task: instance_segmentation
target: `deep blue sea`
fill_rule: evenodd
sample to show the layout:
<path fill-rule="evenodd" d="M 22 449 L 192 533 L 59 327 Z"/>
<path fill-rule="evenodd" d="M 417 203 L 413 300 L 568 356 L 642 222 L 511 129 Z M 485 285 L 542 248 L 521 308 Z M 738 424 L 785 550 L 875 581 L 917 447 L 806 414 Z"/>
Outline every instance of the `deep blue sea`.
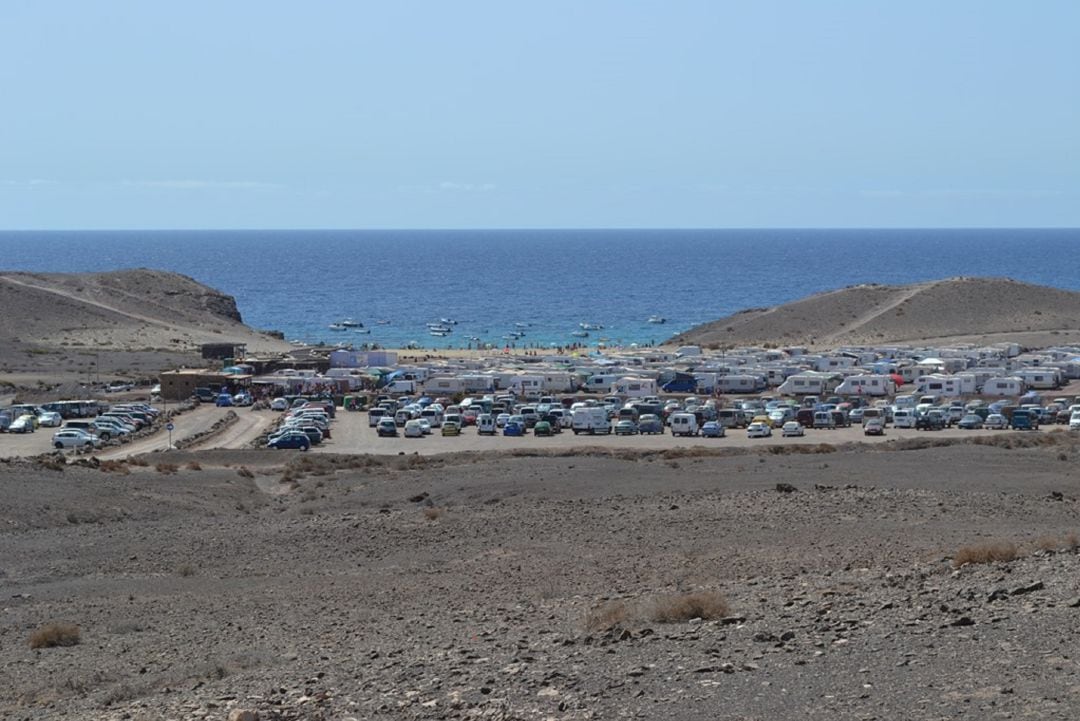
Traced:
<path fill-rule="evenodd" d="M 659 342 L 680 331 L 745 308 L 775 305 L 821 291 L 862 283 L 900 284 L 957 276 L 999 276 L 1080 291 L 1080 230 L 784 230 L 174 231 L 0 231 L 0 269 L 63 272 L 144 267 L 177 271 L 234 296 L 245 322 L 257 328 L 282 330 L 287 338 L 316 343 L 373 343 L 394 347 L 415 341 L 424 347 L 467 347 L 472 336 L 494 345 L 621 344 Z M 362 322 L 371 334 L 329 330 L 329 325 L 347 317 Z M 459 321 L 449 336 L 433 337 L 426 326 L 443 318 Z M 584 339 L 572 336 L 582 322 L 605 326 Z M 514 342 L 503 337 L 516 329 L 526 333 Z M 668 319 L 661 325 L 646 322 L 654 314 Z"/>

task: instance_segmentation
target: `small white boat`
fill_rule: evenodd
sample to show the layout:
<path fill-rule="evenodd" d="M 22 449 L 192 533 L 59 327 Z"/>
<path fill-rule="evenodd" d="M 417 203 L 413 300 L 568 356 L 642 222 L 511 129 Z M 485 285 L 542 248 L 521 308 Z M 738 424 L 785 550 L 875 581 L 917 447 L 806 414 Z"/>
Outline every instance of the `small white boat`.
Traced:
<path fill-rule="evenodd" d="M 584 330 L 579 330 L 571 332 L 571 336 L 575 337 L 584 338 L 589 337 L 589 332 Z"/>
<path fill-rule="evenodd" d="M 383 319 L 382 320 L 378 320 L 376 321 L 376 325 L 389 325 L 391 321 Z"/>
<path fill-rule="evenodd" d="M 585 331 L 596 330 L 602 330 L 604 329 L 603 325 L 598 324 L 586 323 L 584 322 L 579 324 L 580 328 Z"/>
<path fill-rule="evenodd" d="M 347 327 L 340 323 L 333 323 L 328 326 L 330 330 L 335 331 L 343 331 L 347 329 Z"/>
<path fill-rule="evenodd" d="M 363 327 L 363 323 L 350 318 L 340 321 L 340 325 L 341 325 L 347 328 L 352 328 Z"/>
<path fill-rule="evenodd" d="M 360 327 L 362 328 L 355 328 L 355 332 L 361 334 L 369 334 L 371 333 L 370 329 L 364 328 Z"/>
<path fill-rule="evenodd" d="M 513 325 L 518 328 L 525 328 L 529 327 L 530 323 L 517 322 Z"/>
<path fill-rule="evenodd" d="M 457 321 L 453 319 L 444 318 L 440 318 L 440 322 L 446 325 L 456 325 Z"/>
<path fill-rule="evenodd" d="M 666 323 L 666 318 L 660 315 L 651 315 L 647 320 L 648 323 L 657 324 L 661 324 Z"/>
<path fill-rule="evenodd" d="M 430 335 L 439 337 L 443 337 L 449 335 L 451 331 L 447 330 L 442 330 L 430 329 L 429 331 Z"/>
<path fill-rule="evenodd" d="M 433 333 L 441 333 L 446 334 L 452 332 L 452 328 L 446 325 L 438 324 L 428 324 L 427 326 L 429 331 Z"/>

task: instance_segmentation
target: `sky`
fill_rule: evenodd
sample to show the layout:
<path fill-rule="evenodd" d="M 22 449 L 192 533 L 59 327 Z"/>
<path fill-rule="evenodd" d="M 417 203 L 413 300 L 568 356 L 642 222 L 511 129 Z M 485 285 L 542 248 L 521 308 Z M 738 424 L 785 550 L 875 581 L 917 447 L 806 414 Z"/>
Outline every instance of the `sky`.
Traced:
<path fill-rule="evenodd" d="M 324 1 L 1 0 L 0 22 L 0 229 L 1007 227 L 1080 227 L 1080 3 L 1075 0 L 746 0 Z"/>

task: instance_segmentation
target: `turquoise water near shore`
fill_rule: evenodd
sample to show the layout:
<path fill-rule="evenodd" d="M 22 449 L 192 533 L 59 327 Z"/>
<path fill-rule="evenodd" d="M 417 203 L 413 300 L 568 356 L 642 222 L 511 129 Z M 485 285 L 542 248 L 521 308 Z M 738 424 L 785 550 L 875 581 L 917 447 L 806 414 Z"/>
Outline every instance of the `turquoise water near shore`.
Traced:
<path fill-rule="evenodd" d="M 605 342 L 609 345 L 660 342 L 680 331 L 743 309 L 775 305 L 817 292 L 862 283 L 900 284 L 958 276 L 998 276 L 1080 291 L 1080 229 L 814 230 L 763 230 L 195 231 L 0 231 L 0 269 L 45 272 L 103 271 L 142 266 L 179 272 L 236 297 L 244 321 L 257 328 L 282 330 L 290 340 L 399 346 L 415 341 L 429 348 L 476 346 L 472 338 L 495 345 L 542 346 Z M 345 318 L 357 319 L 370 333 L 331 330 L 328 325 Z M 447 336 L 431 336 L 426 325 L 444 318 L 458 321 Z M 583 323 L 604 326 L 583 338 L 572 335 Z M 668 319 L 664 325 L 647 322 L 654 314 Z M 512 331 L 524 332 L 523 338 L 506 339 Z"/>

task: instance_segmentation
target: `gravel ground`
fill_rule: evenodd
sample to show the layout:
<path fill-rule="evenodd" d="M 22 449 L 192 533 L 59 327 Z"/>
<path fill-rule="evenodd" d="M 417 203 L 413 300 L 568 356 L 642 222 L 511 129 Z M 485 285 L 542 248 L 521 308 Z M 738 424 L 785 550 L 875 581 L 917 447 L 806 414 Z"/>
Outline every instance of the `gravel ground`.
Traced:
<path fill-rule="evenodd" d="M 12 719 L 225 719 L 233 709 L 255 709 L 263 719 L 474 718 L 496 719 L 675 718 L 1075 718 L 1080 707 L 1080 667 L 1075 659 L 1080 610 L 1078 446 L 1062 433 L 1048 445 L 1025 448 L 965 445 L 888 452 L 855 445 L 824 454 L 708 456 L 686 452 L 615 458 L 602 449 L 540 458 L 503 453 L 386 457 L 211 451 L 146 456 L 150 465 L 63 466 L 59 471 L 36 459 L 0 462 L 0 716 Z M 1012 562 L 952 566 L 959 548 L 990 541 L 1014 542 L 1021 556 Z M 33 631 L 56 621 L 79 626 L 79 644 L 32 650 Z M 703 619 L 678 598 L 703 592 Z"/>

